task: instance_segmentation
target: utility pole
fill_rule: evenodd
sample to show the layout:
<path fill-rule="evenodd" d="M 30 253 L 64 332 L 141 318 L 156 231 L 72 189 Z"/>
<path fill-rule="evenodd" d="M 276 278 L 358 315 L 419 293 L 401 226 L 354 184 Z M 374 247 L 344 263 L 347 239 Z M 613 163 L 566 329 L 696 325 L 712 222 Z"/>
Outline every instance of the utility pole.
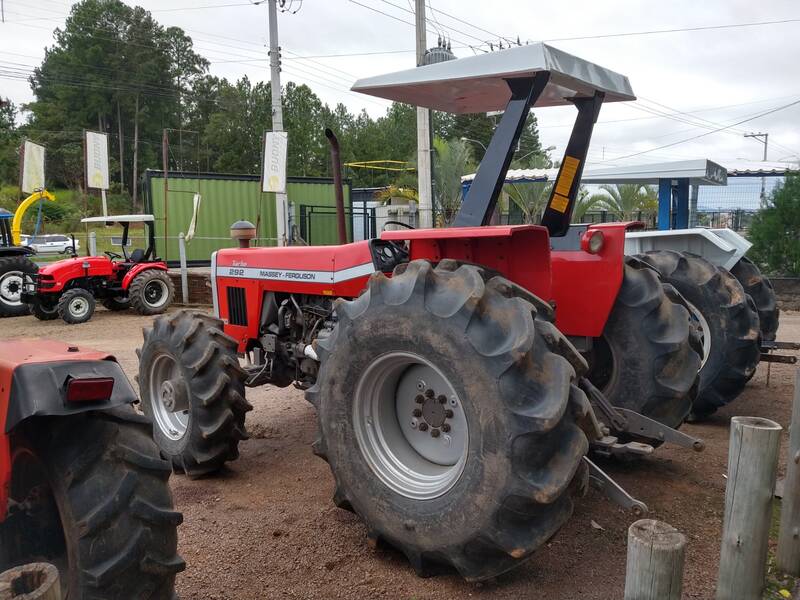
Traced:
<path fill-rule="evenodd" d="M 424 228 L 429 228 L 433 226 L 432 184 L 430 113 L 429 109 L 417 107 L 417 160 L 418 182 L 419 212 L 419 227 Z M 426 33 L 425 0 L 415 0 L 416 4 L 415 16 L 416 26 L 416 55 L 418 68 L 423 64 L 427 48 Z"/>
<path fill-rule="evenodd" d="M 767 162 L 768 140 L 768 133 L 758 132 L 760 133 L 752 133 L 744 134 L 744 137 L 749 138 L 755 138 L 764 145 L 763 162 Z M 760 195 L 762 207 L 764 206 L 766 201 L 765 194 L 765 182 L 766 178 L 762 176 L 761 181 L 761 191 Z"/>
<path fill-rule="evenodd" d="M 272 123 L 272 132 L 283 132 L 283 122 L 281 96 L 280 71 L 280 48 L 278 38 L 277 11 L 277 0 L 268 0 L 269 43 L 270 48 L 269 52 L 271 75 Z M 276 193 L 276 224 L 277 244 L 282 247 L 288 244 L 287 230 L 288 226 L 287 218 L 288 210 L 287 195 L 283 193 Z"/>

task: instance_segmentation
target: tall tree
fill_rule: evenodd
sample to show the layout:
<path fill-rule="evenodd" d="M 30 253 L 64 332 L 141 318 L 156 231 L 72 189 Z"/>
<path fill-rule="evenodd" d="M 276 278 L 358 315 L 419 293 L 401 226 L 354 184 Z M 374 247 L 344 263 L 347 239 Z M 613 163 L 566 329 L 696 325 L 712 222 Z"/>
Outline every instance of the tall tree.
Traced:
<path fill-rule="evenodd" d="M 21 141 L 21 137 L 15 122 L 17 111 L 15 105 L 8 99 L 0 98 L 0 183 L 16 181 L 18 174 L 18 149 Z"/>
<path fill-rule="evenodd" d="M 461 177 L 470 170 L 472 161 L 472 150 L 466 142 L 458 139 L 447 141 L 437 137 L 434 141 L 435 161 L 436 167 L 434 171 L 435 195 L 437 205 L 443 225 L 451 224 L 461 206 L 462 196 Z"/>
<path fill-rule="evenodd" d="M 600 185 L 601 192 L 592 195 L 591 199 L 595 204 L 606 208 L 621 220 L 630 220 L 636 218 L 639 211 L 654 210 L 657 206 L 657 194 L 652 187 L 640 184 L 614 184 L 614 185 Z"/>

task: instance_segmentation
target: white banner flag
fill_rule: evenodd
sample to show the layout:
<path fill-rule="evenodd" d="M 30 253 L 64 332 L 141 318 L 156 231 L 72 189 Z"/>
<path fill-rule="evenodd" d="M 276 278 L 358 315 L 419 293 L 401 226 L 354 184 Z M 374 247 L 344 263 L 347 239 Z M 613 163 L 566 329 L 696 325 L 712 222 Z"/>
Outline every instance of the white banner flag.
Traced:
<path fill-rule="evenodd" d="M 262 172 L 262 192 L 286 193 L 286 178 L 287 146 L 288 136 L 286 132 L 266 132 L 265 139 Z"/>
<path fill-rule="evenodd" d="M 86 182 L 87 188 L 92 188 L 106 190 L 109 188 L 109 168 L 108 145 L 108 138 L 106 134 L 89 131 L 86 131 L 85 147 L 86 149 Z"/>
<path fill-rule="evenodd" d="M 21 188 L 23 193 L 31 194 L 38 190 L 44 189 L 45 185 L 45 147 L 29 141 L 25 141 L 23 150 L 22 177 Z"/>

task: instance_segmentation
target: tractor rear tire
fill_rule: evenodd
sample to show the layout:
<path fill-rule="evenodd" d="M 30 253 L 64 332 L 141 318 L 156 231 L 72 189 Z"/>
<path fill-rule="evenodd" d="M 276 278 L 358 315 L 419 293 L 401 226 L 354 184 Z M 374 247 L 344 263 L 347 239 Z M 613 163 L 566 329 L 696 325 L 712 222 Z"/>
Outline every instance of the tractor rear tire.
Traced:
<path fill-rule="evenodd" d="M 160 269 L 153 268 L 144 271 L 137 275 L 130 284 L 128 291 L 131 306 L 140 314 L 148 316 L 164 313 L 171 304 L 174 296 L 174 284 L 166 272 Z"/>
<path fill-rule="evenodd" d="M 128 406 L 110 411 L 85 413 L 67 417 L 45 417 L 29 420 L 12 434 L 12 458 L 11 509 L 8 517 L 0 526 L 0 572 L 15 565 L 45 560 L 59 567 L 63 597 L 76 600 L 107 598 L 131 598 L 155 600 L 173 600 L 175 574 L 186 567 L 177 553 L 177 527 L 182 521 L 182 515 L 174 510 L 169 484 L 170 464 L 161 458 L 149 435 L 149 422 Z"/>
<path fill-rule="evenodd" d="M 691 411 L 701 358 L 692 346 L 688 310 L 670 299 L 657 272 L 648 265 L 635 258 L 626 257 L 622 284 L 601 338 L 596 339 L 589 358 L 590 370 L 588 377 L 606 396 L 613 405 L 632 410 L 674 428 L 679 427 Z"/>
<path fill-rule="evenodd" d="M 63 293 L 59 299 L 57 307 L 58 314 L 67 324 L 78 324 L 86 322 L 91 319 L 96 306 L 96 301 L 92 293 L 82 288 L 74 288 Z"/>
<path fill-rule="evenodd" d="M 48 301 L 39 296 L 34 302 L 30 304 L 30 311 L 38 320 L 45 321 L 55 320 L 55 319 L 59 318 L 58 307 L 58 299 Z"/>
<path fill-rule="evenodd" d="M 34 274 L 38 272 L 38 266 L 25 256 L 0 257 L 0 318 L 20 316 L 29 314 L 29 307 L 21 301 L 21 297 L 24 274 Z"/>
<path fill-rule="evenodd" d="M 123 311 L 131 308 L 131 302 L 130 297 L 124 296 L 116 297 L 107 298 L 102 301 L 103 306 L 107 309 L 111 311 Z"/>
<path fill-rule="evenodd" d="M 136 352 L 139 356 L 139 383 L 142 410 L 153 424 L 153 436 L 163 455 L 170 461 L 177 472 L 185 472 L 191 479 L 218 471 L 227 462 L 238 458 L 238 443 L 246 439 L 245 414 L 253 408 L 245 399 L 244 381 L 247 376 L 238 363 L 236 341 L 225 334 L 220 320 L 205 314 L 187 311 L 181 311 L 154 319 L 153 327 L 144 330 L 144 345 Z"/>
<path fill-rule="evenodd" d="M 638 257 L 658 270 L 663 280 L 673 285 L 681 294 L 695 313 L 693 317 L 699 324 L 703 338 L 703 352 L 697 396 L 692 409 L 692 418 L 701 418 L 711 414 L 737 397 L 754 373 L 760 359 L 759 320 L 753 304 L 738 281 L 726 270 L 716 266 L 699 256 L 667 250 L 649 252 Z"/>
<path fill-rule="evenodd" d="M 746 257 L 742 257 L 733 267 L 730 272 L 741 284 L 745 292 L 754 300 L 759 317 L 760 329 L 763 341 L 775 341 L 779 323 L 779 312 L 773 287 L 769 279 L 762 274 L 757 266 Z"/>
<path fill-rule="evenodd" d="M 549 320 L 551 316 L 515 294 L 512 282 L 476 267 L 445 260 L 436 267 L 418 260 L 397 267 L 391 278 L 375 272 L 364 293 L 355 300 L 337 302 L 338 323 L 331 334 L 316 343 L 321 362 L 318 380 L 305 396 L 317 409 L 320 437 L 313 445 L 314 452 L 328 462 L 335 480 L 334 503 L 361 516 L 371 538 L 401 549 L 420 576 L 434 575 L 444 567 L 454 568 L 469 581 L 484 580 L 519 566 L 551 538 L 572 515 L 575 499 L 586 490 L 587 470 L 583 457 L 588 449 L 587 437 L 580 425 L 590 409 L 585 395 L 575 385 L 577 374 L 586 370 L 585 362 Z"/>

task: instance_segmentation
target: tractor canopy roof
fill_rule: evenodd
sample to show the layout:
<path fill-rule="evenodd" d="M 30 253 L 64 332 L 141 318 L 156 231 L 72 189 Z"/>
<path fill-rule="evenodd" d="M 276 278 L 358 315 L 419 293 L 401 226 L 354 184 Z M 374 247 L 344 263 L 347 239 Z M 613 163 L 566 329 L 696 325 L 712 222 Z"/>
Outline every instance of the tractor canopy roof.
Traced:
<path fill-rule="evenodd" d="M 84 218 L 80 221 L 83 223 L 126 223 L 149 222 L 154 222 L 154 216 L 150 214 L 140 214 L 138 215 L 117 215 L 101 216 Z"/>
<path fill-rule="evenodd" d="M 419 67 L 393 73 L 360 79 L 353 86 L 351 90 L 381 98 L 452 113 L 472 113 L 503 110 L 512 95 L 506 79 L 532 77 L 541 72 L 550 72 L 547 86 L 534 105 L 539 107 L 569 104 L 572 97 L 592 97 L 595 92 L 605 92 L 605 102 L 635 100 L 634 94 L 627 77 L 542 43 L 527 45 Z"/>

